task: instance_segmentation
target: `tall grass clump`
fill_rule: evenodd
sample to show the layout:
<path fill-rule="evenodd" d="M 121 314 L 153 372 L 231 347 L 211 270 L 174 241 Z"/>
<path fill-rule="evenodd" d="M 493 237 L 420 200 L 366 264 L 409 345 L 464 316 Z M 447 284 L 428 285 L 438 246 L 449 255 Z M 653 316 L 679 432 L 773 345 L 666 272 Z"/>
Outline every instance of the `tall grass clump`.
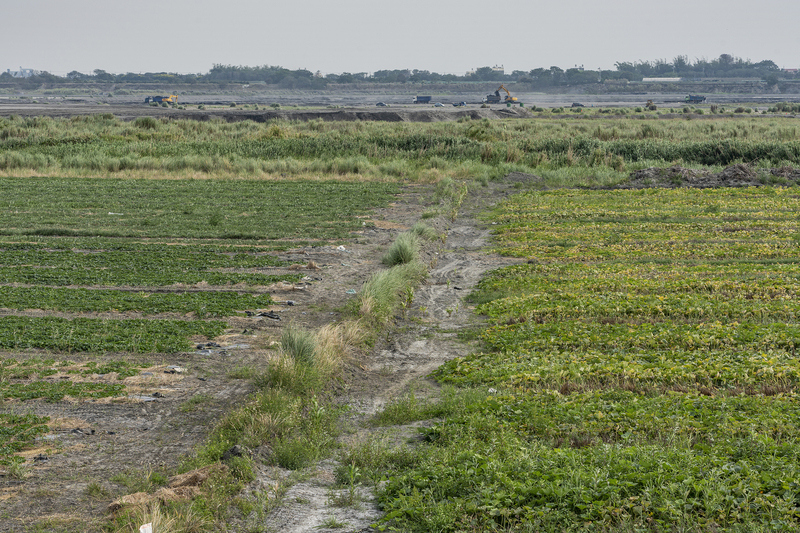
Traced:
<path fill-rule="evenodd" d="M 411 233 L 417 236 L 426 240 L 435 240 L 438 236 L 436 230 L 432 227 L 420 221 L 414 224 L 411 229 Z"/>
<path fill-rule="evenodd" d="M 294 361 L 306 364 L 313 364 L 316 350 L 316 343 L 313 333 L 307 330 L 294 326 L 289 326 L 283 330 L 280 341 L 280 345 L 283 352 L 291 357 Z"/>
<path fill-rule="evenodd" d="M 412 261 L 376 273 L 365 282 L 359 294 L 358 301 L 358 313 L 368 321 L 379 324 L 385 322 L 407 293 L 408 289 L 425 278 L 426 268 L 418 261 Z"/>
<path fill-rule="evenodd" d="M 138 117 L 133 121 L 133 125 L 138 128 L 145 129 L 154 130 L 158 129 L 159 122 L 153 117 L 143 116 L 145 117 Z"/>
<path fill-rule="evenodd" d="M 388 267 L 409 263 L 418 259 L 419 245 L 417 234 L 413 232 L 407 232 L 400 234 L 383 257 L 381 262 Z"/>

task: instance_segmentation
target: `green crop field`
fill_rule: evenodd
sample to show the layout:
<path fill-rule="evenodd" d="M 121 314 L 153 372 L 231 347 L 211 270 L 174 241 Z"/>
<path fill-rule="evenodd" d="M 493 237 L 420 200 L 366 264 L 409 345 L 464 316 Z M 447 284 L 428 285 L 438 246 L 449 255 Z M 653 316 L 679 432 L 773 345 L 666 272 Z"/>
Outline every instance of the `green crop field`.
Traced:
<path fill-rule="evenodd" d="M 376 207 L 386 205 L 398 189 L 396 185 L 377 181 L 365 184 L 327 180 L 305 181 L 81 178 L 31 177 L 19 178 L 5 177 L 0 179 L 0 306 L 5 316 L 0 317 L 0 402 L 82 401 L 129 396 L 123 378 L 138 375 L 141 369 L 129 359 L 162 361 L 163 355 L 189 351 L 195 338 L 213 339 L 227 331 L 229 317 L 244 316 L 244 311 L 269 307 L 274 303 L 265 288 L 277 282 L 296 282 L 302 275 L 278 270 L 289 265 L 275 257 L 273 253 L 293 246 L 334 244 L 364 225 L 363 216 Z M 46 417 L 5 415 L 0 420 L 0 464 L 13 466 L 23 460 L 16 454 L 47 430 Z M 116 383 L 91 377 L 115 372 Z M 76 362 L 53 362 L 60 354 L 69 354 Z M 58 381 L 51 377 L 57 372 L 65 372 Z M 2 147 L 0 159 L 10 154 Z"/>
<path fill-rule="evenodd" d="M 461 120 L 441 123 L 301 122 L 240 122 L 140 119 L 127 122 L 108 114 L 68 118 L 0 118 L 0 400 L 20 408 L 60 401 L 124 401 L 127 381 L 171 355 L 192 350 L 192 340 L 220 337 L 245 310 L 270 307 L 269 284 L 299 280 L 275 254 L 293 247 L 336 244 L 364 226 L 367 213 L 390 203 L 403 184 L 436 183 L 425 215 L 448 211 L 454 218 L 467 192 L 513 172 L 536 174 L 541 180 L 518 179 L 519 193 L 485 216 L 496 225 L 494 249 L 520 262 L 488 274 L 470 298 L 488 323 L 465 334 L 480 337 L 480 351 L 445 364 L 434 375 L 445 384 L 442 402 L 418 408 L 417 418 L 444 417 L 424 426 L 421 444 L 351 461 L 351 488 L 360 469 L 376 468 L 385 526 L 411 531 L 775 531 L 800 529 L 800 364 L 796 350 L 800 339 L 800 224 L 797 188 L 598 190 L 625 182 L 634 170 L 675 165 L 717 171 L 732 163 L 748 163 L 765 184 L 792 183 L 766 169 L 800 164 L 800 132 L 787 117 L 675 114 L 665 117 L 653 112 L 535 110 L 530 120 Z M 48 431 L 47 416 L 0 414 L 0 462 L 21 477 L 19 453 Z M 392 401 L 377 423 L 409 422 L 417 399 Z M 339 415 L 317 403 L 316 389 L 307 415 L 296 403 L 300 425 Z M 218 435 L 239 424 L 237 416 L 259 421 L 246 409 L 219 426 Z M 215 442 L 215 461 L 229 446 Z"/>
<path fill-rule="evenodd" d="M 528 261 L 489 273 L 470 297 L 490 322 L 482 334 L 483 348 L 479 353 L 451 361 L 437 371 L 440 380 L 482 391 L 460 414 L 430 428 L 421 462 L 391 477 L 380 498 L 395 524 L 415 531 L 508 529 L 530 531 L 795 530 L 800 524 L 800 404 L 799 319 L 800 261 L 796 189 L 751 189 L 603 191 L 556 190 L 519 194 L 500 206 L 486 219 L 497 223 L 496 244 L 499 251 Z"/>

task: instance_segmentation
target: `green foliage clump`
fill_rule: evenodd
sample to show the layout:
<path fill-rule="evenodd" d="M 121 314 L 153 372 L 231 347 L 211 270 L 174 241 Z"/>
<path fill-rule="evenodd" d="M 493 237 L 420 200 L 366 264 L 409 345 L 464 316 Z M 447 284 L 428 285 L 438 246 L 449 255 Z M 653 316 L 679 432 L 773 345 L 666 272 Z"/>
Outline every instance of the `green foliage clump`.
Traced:
<path fill-rule="evenodd" d="M 285 353 L 289 355 L 297 362 L 310 365 L 314 363 L 314 359 L 316 348 L 313 332 L 293 326 L 289 326 L 283 329 L 280 341 L 281 348 Z"/>
<path fill-rule="evenodd" d="M 0 464 L 7 465 L 23 460 L 15 454 L 32 445 L 37 437 L 48 433 L 49 429 L 46 424 L 50 419 L 46 417 L 30 414 L 21 415 L 4 413 L 0 413 Z M 5 396 L 5 390 L 3 398 L 8 398 L 11 396 Z"/>
<path fill-rule="evenodd" d="M 156 130 L 158 129 L 159 121 L 152 117 L 138 117 L 133 121 L 133 125 L 141 129 Z"/>
<path fill-rule="evenodd" d="M 387 266 L 393 266 L 410 263 L 417 260 L 419 253 L 419 243 L 416 233 L 412 232 L 405 232 L 400 234 L 392 244 L 382 259 L 382 263 Z"/>
<path fill-rule="evenodd" d="M 420 221 L 414 224 L 411 229 L 411 232 L 419 237 L 430 241 L 435 239 L 439 236 L 434 228 Z"/>

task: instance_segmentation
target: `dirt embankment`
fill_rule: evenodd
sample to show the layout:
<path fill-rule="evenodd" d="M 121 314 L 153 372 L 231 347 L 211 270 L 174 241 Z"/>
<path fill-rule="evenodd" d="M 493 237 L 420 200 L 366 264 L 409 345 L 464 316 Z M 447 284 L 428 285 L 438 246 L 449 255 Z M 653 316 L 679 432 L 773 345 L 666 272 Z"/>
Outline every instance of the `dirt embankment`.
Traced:
<path fill-rule="evenodd" d="M 216 119 L 228 122 L 252 121 L 262 123 L 277 119 L 306 122 L 319 119 L 327 122 L 340 121 L 417 122 L 431 122 L 454 121 L 464 118 L 479 119 L 527 118 L 532 116 L 526 107 L 517 107 L 496 106 L 489 108 L 474 106 L 467 108 L 458 108 L 451 106 L 436 108 L 428 106 L 396 108 L 351 108 L 304 110 L 300 109 L 262 110 L 227 109 L 187 109 L 183 110 L 139 105 L 107 105 L 103 106 L 79 103 L 65 103 L 57 105 L 21 104 L 13 104 L 1 103 L 0 108 L 0 116 L 16 115 L 26 117 L 32 116 L 67 117 L 105 113 L 111 113 L 123 120 L 132 120 L 138 117 L 148 116 L 175 120 L 182 119 L 205 121 Z"/>
<path fill-rule="evenodd" d="M 621 184 L 617 188 L 629 188 L 633 189 L 650 188 L 678 188 L 685 187 L 698 188 L 749 187 L 769 185 L 792 185 L 800 183 L 800 170 L 789 167 L 784 167 L 765 169 L 760 169 L 744 164 L 736 164 L 726 168 L 720 172 L 716 173 L 705 170 L 698 170 L 675 166 L 667 168 L 659 168 L 653 167 L 633 172 L 628 181 Z"/>

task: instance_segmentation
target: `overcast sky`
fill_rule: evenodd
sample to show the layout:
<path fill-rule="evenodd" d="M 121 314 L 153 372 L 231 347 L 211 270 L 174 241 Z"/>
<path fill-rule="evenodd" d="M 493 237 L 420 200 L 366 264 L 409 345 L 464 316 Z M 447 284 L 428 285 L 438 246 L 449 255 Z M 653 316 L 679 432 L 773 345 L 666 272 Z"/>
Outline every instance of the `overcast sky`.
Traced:
<path fill-rule="evenodd" d="M 410 68 L 457 74 L 482 66 L 504 65 L 507 72 L 553 66 L 613 69 L 615 61 L 671 60 L 678 55 L 712 60 L 723 53 L 756 61 L 771 59 L 784 68 L 800 68 L 800 2 L 793 0 L 678 0 L 654 2 L 645 0 L 566 0 L 546 2 L 527 0 L 223 0 L 0 0 L 0 71 L 22 67 L 48 71 L 61 76 L 74 69 L 86 73 L 100 68 L 109 72 L 207 72 L 215 63 L 252 66 L 271 65 L 334 73 Z"/>

